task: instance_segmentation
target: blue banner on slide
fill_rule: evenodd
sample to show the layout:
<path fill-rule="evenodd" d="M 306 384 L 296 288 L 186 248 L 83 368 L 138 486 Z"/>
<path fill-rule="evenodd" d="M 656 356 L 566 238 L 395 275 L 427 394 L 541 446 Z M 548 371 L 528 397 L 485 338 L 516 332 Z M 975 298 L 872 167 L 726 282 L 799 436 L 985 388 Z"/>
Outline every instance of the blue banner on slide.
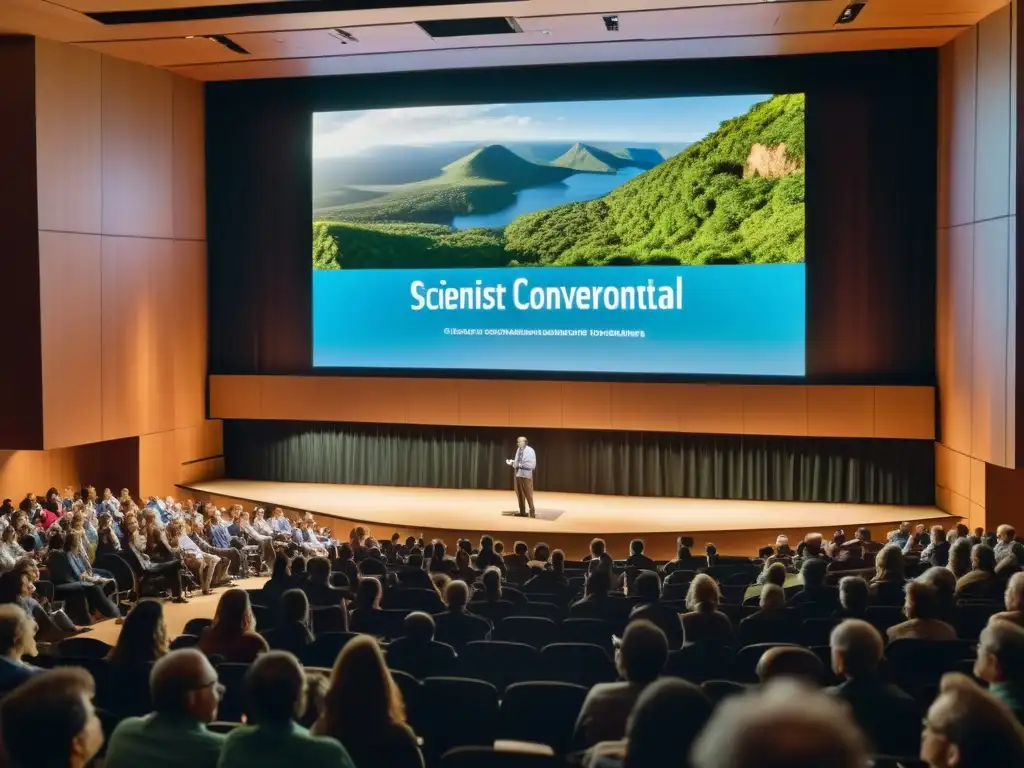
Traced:
<path fill-rule="evenodd" d="M 321 367 L 479 370 L 637 374 L 803 376 L 805 372 L 805 264 L 767 264 L 763 265 L 511 268 L 491 269 L 341 270 L 313 272 L 314 366 Z"/>

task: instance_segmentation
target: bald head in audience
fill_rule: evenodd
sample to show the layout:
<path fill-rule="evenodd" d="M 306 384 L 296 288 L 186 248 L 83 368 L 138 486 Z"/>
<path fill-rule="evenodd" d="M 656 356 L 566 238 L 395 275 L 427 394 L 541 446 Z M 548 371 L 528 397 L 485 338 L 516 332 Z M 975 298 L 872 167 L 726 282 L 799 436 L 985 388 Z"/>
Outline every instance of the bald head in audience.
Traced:
<path fill-rule="evenodd" d="M 815 687 L 823 686 L 825 675 L 824 665 L 815 653 L 806 648 L 791 646 L 776 646 L 768 649 L 761 657 L 757 665 L 757 676 L 761 683 L 782 678 L 795 678 Z"/>
<path fill-rule="evenodd" d="M 720 704 L 708 725 L 696 743 L 691 758 L 692 768 L 823 768 L 863 768 L 867 758 L 864 748 L 864 739 L 843 704 L 796 681 L 779 680 L 745 694 L 731 697 Z"/>
<path fill-rule="evenodd" d="M 947 673 L 942 679 L 939 695 L 929 709 L 925 719 L 921 745 L 920 759 L 932 768 L 980 768 L 984 766 L 1024 766 L 1024 730 L 1006 705 L 998 700 L 965 675 L 958 673 Z"/>
<path fill-rule="evenodd" d="M 217 673 L 205 655 L 195 649 L 188 648 L 174 651 L 164 656 L 155 663 L 150 676 L 150 689 L 154 710 L 159 713 L 190 717 L 205 723 L 216 721 L 219 704 L 224 690 L 218 680 Z"/>
<path fill-rule="evenodd" d="M 832 668 L 837 675 L 850 679 L 860 680 L 875 677 L 883 655 L 883 641 L 875 627 L 867 622 L 859 619 L 847 619 L 834 628 L 830 637 Z"/>

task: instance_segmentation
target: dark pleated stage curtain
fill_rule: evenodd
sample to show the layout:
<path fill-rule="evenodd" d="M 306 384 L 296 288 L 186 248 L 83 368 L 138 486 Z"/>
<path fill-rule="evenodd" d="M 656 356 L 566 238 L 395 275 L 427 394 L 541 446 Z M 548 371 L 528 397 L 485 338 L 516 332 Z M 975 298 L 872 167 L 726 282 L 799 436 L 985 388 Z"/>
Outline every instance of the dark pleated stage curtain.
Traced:
<path fill-rule="evenodd" d="M 842 439 L 673 434 L 637 432 L 531 429 L 526 432 L 539 457 L 534 485 L 541 490 L 639 496 L 898 504 L 934 504 L 934 450 L 932 441 L 865 439 Z M 360 424 L 245 421 L 225 422 L 225 451 L 228 477 L 257 480 L 504 490 L 511 486 L 510 471 L 503 461 L 514 453 L 517 432 L 505 429 Z"/>

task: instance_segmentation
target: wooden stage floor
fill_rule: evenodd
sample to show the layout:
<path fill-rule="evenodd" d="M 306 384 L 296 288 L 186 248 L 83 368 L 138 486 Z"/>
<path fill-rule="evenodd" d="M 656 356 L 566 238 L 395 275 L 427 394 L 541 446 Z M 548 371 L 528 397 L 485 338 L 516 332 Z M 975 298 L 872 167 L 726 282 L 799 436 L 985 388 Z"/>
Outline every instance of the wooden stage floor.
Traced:
<path fill-rule="evenodd" d="M 477 539 L 485 532 L 502 539 L 509 551 L 514 540 L 524 540 L 531 546 L 539 540 L 563 549 L 571 560 L 582 557 L 594 535 L 607 539 L 612 556 L 625 558 L 630 538 L 644 537 L 647 553 L 658 560 L 674 557 L 676 536 L 692 535 L 696 549 L 714 541 L 721 553 L 756 556 L 758 547 L 773 543 L 780 532 L 788 535 L 793 546 L 809 531 L 821 532 L 827 539 L 839 528 L 851 536 L 857 527 L 868 526 L 877 540 L 903 520 L 946 525 L 960 521 L 933 506 L 915 507 L 852 504 L 746 501 L 610 496 L 539 491 L 534 495 L 538 510 L 554 510 L 562 513 L 554 520 L 502 516 L 517 505 L 513 491 L 498 491 L 296 483 L 222 479 L 181 486 L 187 495 L 221 504 L 238 503 L 314 513 L 322 525 L 330 525 L 338 538 L 345 538 L 353 525 L 367 526 L 379 540 L 394 533 L 444 539 L 451 548 L 458 537 Z"/>

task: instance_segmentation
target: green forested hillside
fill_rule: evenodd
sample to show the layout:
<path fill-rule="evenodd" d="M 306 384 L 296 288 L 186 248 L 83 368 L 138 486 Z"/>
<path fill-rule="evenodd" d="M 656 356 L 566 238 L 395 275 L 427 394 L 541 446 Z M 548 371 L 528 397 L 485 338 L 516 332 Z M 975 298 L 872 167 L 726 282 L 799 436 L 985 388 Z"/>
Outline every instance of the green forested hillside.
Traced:
<path fill-rule="evenodd" d="M 500 210 L 511 202 L 516 190 L 557 180 L 547 174 L 569 175 L 573 169 L 531 164 L 503 147 L 489 146 L 448 165 L 439 178 L 395 188 L 383 196 L 320 213 L 322 221 L 314 224 L 314 265 L 321 269 L 354 268 L 537 265 L 794 263 L 804 261 L 804 95 L 781 95 L 755 105 L 747 113 L 723 123 L 716 131 L 600 198 L 587 202 L 567 204 L 520 216 L 503 229 L 451 231 L 451 215 Z"/>
<path fill-rule="evenodd" d="M 804 95 L 783 95 L 758 104 L 746 114 L 726 122 L 714 133 L 598 200 L 562 206 L 518 217 L 505 230 L 506 248 L 523 263 L 571 265 L 629 263 L 681 263 L 686 264 L 800 262 L 804 257 Z M 774 151 L 782 144 L 789 166 L 773 176 L 748 171 L 747 162 L 754 144 Z"/>

